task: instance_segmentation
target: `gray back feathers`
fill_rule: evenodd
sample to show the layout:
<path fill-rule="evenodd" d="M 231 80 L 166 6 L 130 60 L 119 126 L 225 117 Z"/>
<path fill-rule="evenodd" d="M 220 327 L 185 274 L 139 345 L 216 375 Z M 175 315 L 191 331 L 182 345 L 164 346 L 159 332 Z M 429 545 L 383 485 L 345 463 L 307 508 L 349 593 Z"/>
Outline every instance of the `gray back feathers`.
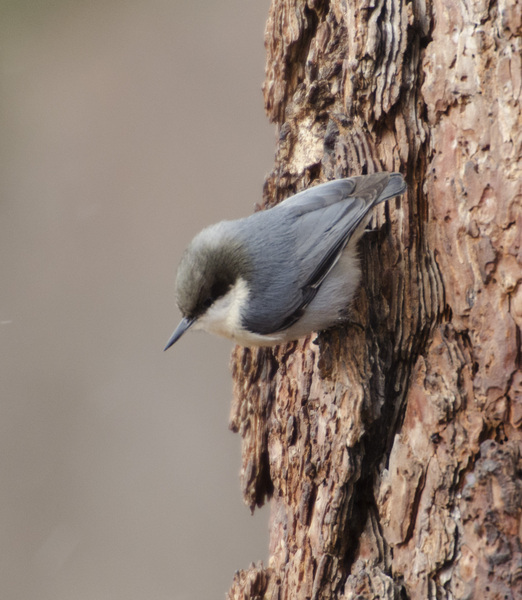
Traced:
<path fill-rule="evenodd" d="M 264 213 L 258 213 L 244 220 L 244 230 L 249 232 L 249 249 L 255 245 L 252 278 L 250 284 L 252 291 L 244 318 L 245 328 L 256 333 L 267 334 L 286 329 L 298 320 L 317 292 L 322 282 L 334 266 L 351 238 L 373 206 L 405 191 L 406 187 L 401 174 L 380 173 L 372 175 L 332 181 L 309 189 L 290 198 Z M 245 223 L 251 220 L 251 227 Z"/>

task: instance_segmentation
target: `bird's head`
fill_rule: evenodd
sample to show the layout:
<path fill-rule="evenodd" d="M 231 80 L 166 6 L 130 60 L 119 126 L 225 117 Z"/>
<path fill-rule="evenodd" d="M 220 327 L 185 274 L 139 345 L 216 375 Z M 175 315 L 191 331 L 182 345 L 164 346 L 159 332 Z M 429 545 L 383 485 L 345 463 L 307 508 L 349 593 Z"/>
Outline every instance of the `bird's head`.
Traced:
<path fill-rule="evenodd" d="M 213 330 L 227 336 L 226 321 L 238 316 L 230 313 L 238 307 L 233 304 L 237 301 L 238 284 L 247 280 L 250 269 L 250 263 L 243 244 L 227 233 L 226 222 L 221 222 L 204 230 L 195 237 L 185 251 L 179 264 L 176 280 L 177 303 L 183 317 L 167 344 L 165 350 L 174 344 L 186 330 L 193 326 L 200 326 L 205 329 Z"/>

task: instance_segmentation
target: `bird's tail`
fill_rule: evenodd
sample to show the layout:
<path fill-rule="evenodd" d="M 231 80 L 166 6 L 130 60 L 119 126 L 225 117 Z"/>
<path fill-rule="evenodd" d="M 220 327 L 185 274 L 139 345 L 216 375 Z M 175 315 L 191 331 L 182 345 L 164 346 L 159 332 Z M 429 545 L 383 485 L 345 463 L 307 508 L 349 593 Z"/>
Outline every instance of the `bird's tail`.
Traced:
<path fill-rule="evenodd" d="M 366 201 L 368 209 L 377 204 L 394 197 L 402 194 L 406 191 L 407 187 L 403 177 L 400 173 L 379 172 L 376 173 L 352 177 L 345 181 L 351 181 L 354 186 L 350 194 Z"/>
<path fill-rule="evenodd" d="M 402 175 L 394 172 L 389 174 L 389 180 L 384 190 L 381 192 L 376 201 L 375 204 L 382 202 L 386 200 L 403 194 L 406 190 L 407 186 Z"/>

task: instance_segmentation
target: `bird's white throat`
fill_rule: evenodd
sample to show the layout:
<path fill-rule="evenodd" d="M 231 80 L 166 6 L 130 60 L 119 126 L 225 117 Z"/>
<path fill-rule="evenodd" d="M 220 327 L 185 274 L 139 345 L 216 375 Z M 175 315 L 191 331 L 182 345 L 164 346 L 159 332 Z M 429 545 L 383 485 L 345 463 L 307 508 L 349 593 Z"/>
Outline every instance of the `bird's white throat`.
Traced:
<path fill-rule="evenodd" d="M 247 304 L 249 292 L 246 281 L 239 277 L 236 282 L 227 293 L 214 302 L 203 315 L 199 317 L 192 329 L 201 330 L 231 339 L 240 345 L 251 346 L 273 344 L 279 341 L 277 334 L 273 336 L 265 336 L 248 331 L 242 326 L 241 312 Z"/>

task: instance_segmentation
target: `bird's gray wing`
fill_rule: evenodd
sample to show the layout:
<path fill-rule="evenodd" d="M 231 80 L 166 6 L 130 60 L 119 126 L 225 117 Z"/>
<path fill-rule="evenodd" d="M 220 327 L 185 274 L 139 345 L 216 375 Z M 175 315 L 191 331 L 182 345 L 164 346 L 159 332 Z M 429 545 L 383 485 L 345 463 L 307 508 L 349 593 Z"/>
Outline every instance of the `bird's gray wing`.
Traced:
<path fill-rule="evenodd" d="M 288 198 L 271 210 L 276 210 L 292 208 L 298 211 L 307 212 L 315 210 L 337 203 L 349 196 L 356 189 L 356 178 L 345 178 L 347 179 L 334 180 L 309 188 Z"/>
<path fill-rule="evenodd" d="M 311 188 L 285 201 L 281 206 L 287 204 L 298 216 L 295 222 L 297 243 L 296 250 L 299 264 L 303 266 L 302 279 L 302 287 L 305 297 L 313 296 L 324 279 L 336 263 L 352 235 L 368 212 L 374 205 L 404 192 L 406 188 L 402 175 L 395 173 L 377 173 L 375 174 L 333 181 Z"/>
<path fill-rule="evenodd" d="M 335 265 L 350 238 L 370 209 L 377 203 L 404 192 L 405 184 L 400 174 L 380 173 L 373 175 L 332 181 L 309 189 L 288 199 L 270 211 L 271 217 L 279 222 L 279 227 L 272 227 L 265 241 L 271 246 L 271 256 L 277 256 L 277 263 L 261 263 L 256 277 L 258 282 L 263 281 L 263 293 L 253 295 L 250 300 L 250 309 L 245 316 L 245 323 L 250 330 L 262 334 L 274 333 L 288 328 L 300 318 L 308 305 L 312 301 L 325 278 Z M 286 233 L 283 240 L 275 236 L 274 231 Z"/>

